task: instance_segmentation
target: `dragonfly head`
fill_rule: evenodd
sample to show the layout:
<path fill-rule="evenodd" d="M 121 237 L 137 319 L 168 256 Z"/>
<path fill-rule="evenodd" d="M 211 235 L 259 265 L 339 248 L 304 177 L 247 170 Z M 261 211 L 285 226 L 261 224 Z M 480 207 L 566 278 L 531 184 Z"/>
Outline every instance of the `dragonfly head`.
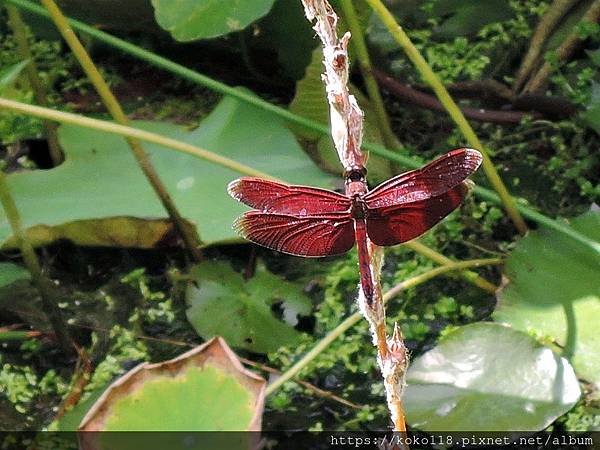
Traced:
<path fill-rule="evenodd" d="M 367 172 L 365 167 L 361 166 L 352 166 L 348 168 L 347 167 L 344 173 L 346 190 L 346 195 L 353 197 L 360 194 L 361 195 L 367 193 L 366 174 Z"/>

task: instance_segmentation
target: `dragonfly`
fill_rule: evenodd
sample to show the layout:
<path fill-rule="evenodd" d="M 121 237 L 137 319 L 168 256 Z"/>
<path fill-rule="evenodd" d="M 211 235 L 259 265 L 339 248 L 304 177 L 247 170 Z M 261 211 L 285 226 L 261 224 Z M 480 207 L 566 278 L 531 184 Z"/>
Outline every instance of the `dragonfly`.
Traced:
<path fill-rule="evenodd" d="M 245 239 L 273 250 L 302 257 L 323 257 L 343 254 L 357 245 L 359 263 L 360 283 L 368 305 L 373 304 L 374 288 L 367 238 L 377 246 L 393 246 L 417 238 L 439 222 L 460 205 L 470 188 L 467 178 L 474 173 L 482 162 L 482 154 L 475 149 L 462 148 L 453 150 L 422 167 L 396 176 L 369 190 L 366 180 L 366 169 L 362 164 L 345 168 L 345 194 L 325 189 L 299 185 L 291 185 L 254 177 L 243 177 L 233 181 L 228 186 L 228 193 L 235 199 L 253 208 L 235 221 L 233 227 Z"/>

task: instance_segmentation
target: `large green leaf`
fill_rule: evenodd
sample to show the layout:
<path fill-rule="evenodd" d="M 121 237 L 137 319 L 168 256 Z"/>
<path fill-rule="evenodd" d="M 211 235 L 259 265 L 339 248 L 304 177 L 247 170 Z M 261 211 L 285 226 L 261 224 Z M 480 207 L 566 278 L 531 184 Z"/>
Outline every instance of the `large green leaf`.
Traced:
<path fill-rule="evenodd" d="M 57 168 L 16 173 L 8 175 L 8 182 L 22 217 L 23 226 L 31 231 L 31 237 L 36 245 L 43 245 L 60 238 L 67 238 L 81 244 L 130 246 L 143 248 L 173 243 L 170 224 L 165 223 L 166 213 L 135 161 L 125 140 L 120 137 L 74 126 L 62 126 L 58 132 L 67 160 Z M 153 122 L 135 122 L 136 126 L 203 147 L 294 183 L 331 187 L 331 178 L 318 169 L 304 153 L 289 130 L 271 114 L 226 97 L 195 131 L 189 132 L 175 125 Z M 228 183 L 241 174 L 200 159 L 155 145 L 144 144 L 154 165 L 184 217 L 197 226 L 203 242 L 209 244 L 237 239 L 231 224 L 246 208 L 228 196 L 226 189 Z M 0 242 L 5 244 L 11 233 L 3 212 L 0 210 Z"/>
<path fill-rule="evenodd" d="M 155 10 L 155 16 L 158 23 L 161 27 L 170 32 L 175 39 L 183 42 L 215 37 L 241 30 L 251 23 L 268 13 L 273 4 L 274 0 L 180 0 L 175 2 L 171 0 L 151 0 Z"/>
<path fill-rule="evenodd" d="M 493 316 L 496 320 L 510 324 L 515 328 L 549 337 L 564 348 L 564 355 L 570 359 L 578 375 L 593 383 L 600 384 L 600 335 L 598 331 L 598 318 L 600 314 L 600 256 L 585 246 L 579 244 L 561 233 L 543 228 L 529 234 L 520 241 L 507 260 L 505 271 L 508 282 L 498 295 L 499 305 Z M 600 213 L 591 211 L 571 221 L 571 227 L 578 232 L 600 243 Z"/>
<path fill-rule="evenodd" d="M 296 83 L 296 90 L 295 95 L 289 107 L 290 111 L 314 121 L 322 123 L 329 123 L 329 115 L 325 89 L 320 75 L 324 72 L 322 48 L 318 47 L 313 50 L 310 64 L 306 68 L 304 77 Z M 322 134 L 318 132 L 308 130 L 302 127 L 293 127 L 297 132 L 307 138 L 316 140 L 321 138 Z M 335 150 L 332 155 L 335 159 Z"/>
<path fill-rule="evenodd" d="M 154 364 L 144 363 L 132 370 L 116 381 L 106 390 L 82 420 L 79 430 L 87 431 L 260 431 L 266 381 L 259 376 L 245 369 L 222 338 L 217 338 L 170 361 Z M 85 433 L 80 437 L 86 441 L 82 448 L 109 448 L 113 449 L 138 448 L 209 448 L 189 440 L 184 433 L 163 433 L 160 437 L 155 433 Z M 123 435 L 132 435 L 138 445 L 132 446 L 133 441 Z M 96 447 L 92 444 L 105 444 Z"/>
<path fill-rule="evenodd" d="M 298 315 L 308 315 L 311 307 L 310 301 L 302 291 L 301 287 L 281 279 L 267 271 L 262 265 L 258 266 L 255 275 L 247 281 L 228 264 L 224 262 L 204 262 L 192 269 L 192 275 L 198 286 L 189 286 L 187 293 L 187 302 L 189 306 L 187 314 L 189 320 L 197 332 L 205 339 L 218 335 L 222 336 L 233 346 L 245 348 L 260 353 L 274 351 L 281 346 L 294 344 L 300 335 L 292 326 L 296 324 Z M 271 304 L 282 301 L 284 321 L 277 319 L 271 309 Z"/>
<path fill-rule="evenodd" d="M 279 62 L 289 76 L 297 80 L 303 77 L 306 66 L 310 63 L 311 55 L 314 48 L 319 45 L 319 40 L 315 38 L 314 32 L 304 14 L 304 10 L 301 2 L 297 0 L 277 0 L 271 11 L 261 22 L 262 34 L 267 38 L 264 42 L 277 52 Z M 290 40 L 290 36 L 295 37 Z"/>
<path fill-rule="evenodd" d="M 580 396 L 580 389 L 573 370 L 567 360 L 554 354 L 551 349 L 543 346 L 526 334 L 499 324 L 487 323 L 478 323 L 461 327 L 448 334 L 436 347 L 418 358 L 412 363 L 408 373 L 405 406 L 408 421 L 413 427 L 427 431 L 493 431 L 542 430 L 571 408 Z"/>

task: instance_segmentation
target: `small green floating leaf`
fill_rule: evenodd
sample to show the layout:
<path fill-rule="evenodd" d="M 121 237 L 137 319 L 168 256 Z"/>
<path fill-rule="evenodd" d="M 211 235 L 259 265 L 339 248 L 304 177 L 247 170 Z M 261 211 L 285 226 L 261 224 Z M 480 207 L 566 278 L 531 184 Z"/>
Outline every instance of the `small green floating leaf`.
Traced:
<path fill-rule="evenodd" d="M 600 256 L 587 247 L 583 246 L 561 233 L 543 228 L 529 234 L 519 242 L 506 262 L 505 273 L 508 282 L 498 294 L 499 305 L 494 314 L 495 320 L 509 324 L 514 328 L 550 338 L 564 349 L 564 356 L 569 358 L 579 376 L 600 386 L 600 334 L 598 330 L 598 318 L 600 314 Z M 592 240 L 600 243 L 600 213 L 591 211 L 572 220 L 570 226 L 576 231 Z"/>
<path fill-rule="evenodd" d="M 172 0 L 151 0 L 155 11 L 156 20 L 161 27 L 170 32 L 176 40 L 183 42 L 216 37 L 244 29 L 248 25 L 268 13 L 275 0 L 180 0 L 176 2 Z"/>
<path fill-rule="evenodd" d="M 191 273 L 198 286 L 190 286 L 187 291 L 188 319 L 199 335 L 206 339 L 219 335 L 223 336 L 232 346 L 244 348 L 259 353 L 265 353 L 276 350 L 281 346 L 294 344 L 299 337 L 299 332 L 293 328 L 299 315 L 308 315 L 311 307 L 310 301 L 299 286 L 281 279 L 270 273 L 262 266 L 258 266 L 255 276 L 247 281 L 226 262 L 204 262 L 194 267 Z M 276 318 L 271 309 L 271 304 L 282 301 L 283 320 Z"/>
<path fill-rule="evenodd" d="M 407 387 L 404 399 L 408 422 L 413 427 L 426 431 L 507 431 L 524 430 L 533 431 L 543 429 L 571 408 L 581 395 L 577 379 L 569 362 L 524 333 L 499 324 L 489 323 L 478 323 L 461 327 L 449 334 L 434 348 L 418 358 L 412 363 L 407 375 Z"/>
<path fill-rule="evenodd" d="M 260 431 L 266 382 L 263 378 L 245 369 L 223 339 L 217 336 L 210 341 L 172 360 L 155 364 L 143 363 L 114 382 L 102 395 L 86 415 L 79 427 L 81 431 Z M 90 438 L 99 437 L 95 432 Z"/>

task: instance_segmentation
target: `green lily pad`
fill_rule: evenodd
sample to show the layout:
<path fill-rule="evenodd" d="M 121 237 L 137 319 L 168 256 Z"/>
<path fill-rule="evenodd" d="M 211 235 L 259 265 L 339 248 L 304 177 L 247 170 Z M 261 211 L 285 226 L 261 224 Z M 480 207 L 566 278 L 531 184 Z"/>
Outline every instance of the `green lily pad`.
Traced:
<path fill-rule="evenodd" d="M 166 213 L 135 161 L 125 140 L 118 136 L 70 125 L 59 127 L 59 138 L 67 160 L 58 167 L 48 170 L 37 170 L 10 174 L 7 179 L 21 215 L 24 228 L 28 229 L 35 245 L 44 245 L 61 238 L 69 239 L 78 244 L 88 245 L 123 246 L 145 248 L 174 243 L 172 227 L 164 221 Z M 270 113 L 225 97 L 196 130 L 189 132 L 179 126 L 156 122 L 135 122 L 134 126 L 194 144 L 294 183 L 331 187 L 333 179 L 314 165 L 295 140 L 291 132 Z M 232 223 L 246 208 L 228 196 L 226 188 L 230 181 L 240 176 L 237 172 L 195 157 L 151 144 L 144 144 L 157 171 L 185 219 L 196 226 L 205 245 L 240 239 L 232 229 Z M 7 244 L 11 231 L 3 211 L 0 211 L 0 243 L 6 247 L 14 247 L 14 242 Z M 150 221 L 157 221 L 151 228 Z"/>
<path fill-rule="evenodd" d="M 571 408 L 580 396 L 579 384 L 572 368 L 567 360 L 554 354 L 551 349 L 541 345 L 533 338 L 524 333 L 499 324 L 489 323 L 477 323 L 458 328 L 443 338 L 437 346 L 413 361 L 407 375 L 407 386 L 404 400 L 407 419 L 411 426 L 426 431 L 531 431 L 542 430 Z"/>
<path fill-rule="evenodd" d="M 218 337 L 172 360 L 155 364 L 144 363 L 136 367 L 113 383 L 102 395 L 82 420 L 79 430 L 85 431 L 260 431 L 266 380 L 245 369 L 223 339 Z"/>
<path fill-rule="evenodd" d="M 550 338 L 564 348 L 564 356 L 570 359 L 579 377 L 600 385 L 600 335 L 598 331 L 598 318 L 600 314 L 600 255 L 553 230 L 543 228 L 529 234 L 519 242 L 506 262 L 505 273 L 508 282 L 498 294 L 499 305 L 494 314 L 495 320 L 509 324 L 515 328 Z M 592 240 L 600 242 L 600 213 L 591 211 L 569 222 L 572 228 Z"/>
<path fill-rule="evenodd" d="M 281 279 L 266 270 L 263 266 L 259 265 L 254 276 L 247 281 L 226 262 L 204 262 L 194 267 L 191 273 L 198 286 L 190 286 L 187 291 L 188 319 L 199 335 L 206 339 L 219 335 L 223 336 L 232 346 L 244 348 L 259 353 L 265 353 L 276 350 L 281 346 L 294 344 L 301 334 L 292 327 L 296 324 L 298 315 L 309 315 L 311 308 L 311 302 L 299 286 Z M 283 320 L 276 318 L 271 309 L 271 304 L 282 301 Z"/>
<path fill-rule="evenodd" d="M 254 21 L 267 14 L 273 5 L 274 0 L 180 0 L 176 2 L 172 0 L 152 0 L 152 4 L 155 10 L 155 16 L 159 25 L 170 33 L 176 40 L 184 42 L 215 37 L 241 30 Z"/>
<path fill-rule="evenodd" d="M 23 267 L 10 263 L 0 263 L 0 288 L 9 285 L 18 280 L 29 279 L 30 275 L 28 271 Z"/>

